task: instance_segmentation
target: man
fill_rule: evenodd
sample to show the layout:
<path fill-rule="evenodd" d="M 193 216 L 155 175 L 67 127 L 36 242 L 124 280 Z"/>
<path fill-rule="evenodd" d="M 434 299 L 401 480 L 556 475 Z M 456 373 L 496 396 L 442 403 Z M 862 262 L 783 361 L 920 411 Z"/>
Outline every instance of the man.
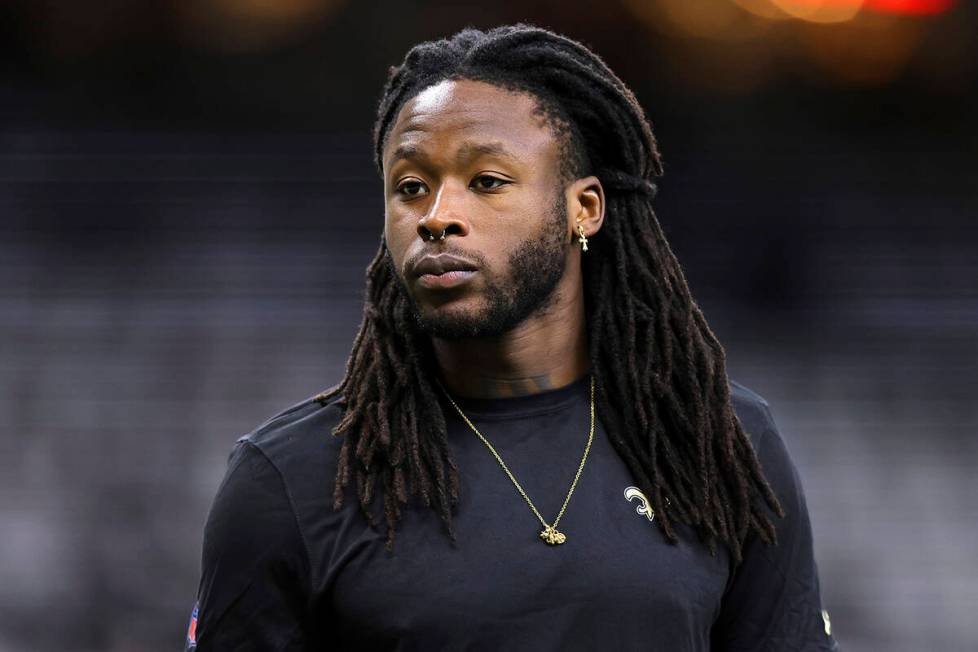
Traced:
<path fill-rule="evenodd" d="M 370 266 L 364 319 L 341 384 L 285 411 L 238 441 L 206 525 L 201 581 L 188 646 L 203 650 L 837 650 L 821 607 L 809 522 L 799 481 L 764 400 L 726 377 L 723 351 L 697 307 L 650 206 L 661 164 L 652 131 L 633 95 L 596 55 L 571 39 L 519 24 L 487 31 L 466 30 L 446 40 L 417 45 L 390 74 L 375 129 L 376 160 L 385 184 L 385 229 L 379 253 Z"/>

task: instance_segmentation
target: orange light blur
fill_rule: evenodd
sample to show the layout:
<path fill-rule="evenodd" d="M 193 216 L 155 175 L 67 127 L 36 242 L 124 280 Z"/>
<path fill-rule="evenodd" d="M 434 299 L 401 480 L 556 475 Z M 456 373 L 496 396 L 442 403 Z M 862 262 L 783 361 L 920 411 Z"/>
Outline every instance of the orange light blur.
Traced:
<path fill-rule="evenodd" d="M 770 0 L 733 0 L 734 3 L 751 14 L 770 20 L 785 20 L 791 17 L 771 3 Z"/>
<path fill-rule="evenodd" d="M 731 0 L 737 5 L 749 12 L 761 17 L 774 20 L 790 17 L 816 23 L 830 23 L 845 22 L 854 18 L 863 10 L 881 13 L 916 16 L 937 15 L 948 11 L 955 5 L 955 0 Z"/>
<path fill-rule="evenodd" d="M 866 7 L 875 11 L 898 14 L 917 15 L 934 15 L 948 12 L 954 5 L 956 0 L 867 0 Z"/>
<path fill-rule="evenodd" d="M 770 2 L 792 17 L 815 23 L 834 23 L 843 22 L 853 19 L 860 11 L 864 5 L 864 0 L 770 0 Z"/>
<path fill-rule="evenodd" d="M 303 33 L 313 28 L 316 22 L 335 12 L 345 4 L 345 0 L 179 0 L 183 15 L 182 25 L 186 36 L 205 48 L 232 52 L 255 51 L 276 47 L 301 37 Z"/>

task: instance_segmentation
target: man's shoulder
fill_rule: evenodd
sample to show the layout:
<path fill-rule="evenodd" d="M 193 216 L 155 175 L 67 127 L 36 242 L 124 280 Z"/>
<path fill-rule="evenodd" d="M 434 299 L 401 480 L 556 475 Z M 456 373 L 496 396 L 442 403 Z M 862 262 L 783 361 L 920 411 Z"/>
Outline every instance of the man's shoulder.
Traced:
<path fill-rule="evenodd" d="M 342 417 L 341 400 L 337 397 L 328 398 L 328 390 L 304 399 L 270 417 L 250 432 L 237 440 L 239 445 L 248 445 L 258 450 L 283 476 L 288 477 L 303 469 L 314 473 L 323 470 L 322 467 L 334 464 L 337 451 L 342 442 L 332 433 Z"/>
<path fill-rule="evenodd" d="M 737 381 L 729 379 L 731 402 L 739 420 L 750 438 L 752 445 L 757 449 L 762 438 L 767 434 L 773 433 L 778 436 L 777 429 L 773 419 L 768 401 L 761 395 Z"/>

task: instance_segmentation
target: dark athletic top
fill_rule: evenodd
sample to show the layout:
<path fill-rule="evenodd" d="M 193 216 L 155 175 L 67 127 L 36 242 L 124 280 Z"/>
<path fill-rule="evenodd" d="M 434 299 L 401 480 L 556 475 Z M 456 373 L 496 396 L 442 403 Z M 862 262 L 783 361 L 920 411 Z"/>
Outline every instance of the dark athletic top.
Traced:
<path fill-rule="evenodd" d="M 589 458 L 558 529 L 568 537 L 563 545 L 549 547 L 539 538 L 540 524 L 489 451 L 446 402 L 443 406 L 461 478 L 460 503 L 453 519 L 458 541 L 453 548 L 435 511 L 420 505 L 404 507 L 392 554 L 385 549 L 386 529 L 371 530 L 353 497 L 338 512 L 332 508 L 333 480 L 341 441 L 330 434 L 341 415 L 336 404 L 323 405 L 313 396 L 276 416 L 236 443 L 205 527 L 202 573 L 186 648 L 199 652 L 241 650 L 457 650 L 759 651 L 785 652 L 838 650 L 822 610 L 808 514 L 800 482 L 764 399 L 738 384 L 731 384 L 734 407 L 788 516 L 776 520 L 779 544 L 773 547 L 750 539 L 743 564 L 732 573 L 731 558 L 721 544 L 715 557 L 691 529 L 679 524 L 680 543 L 667 542 L 598 420 Z M 588 438 L 588 378 L 565 387 L 525 397 L 460 401 L 461 407 L 496 449 L 547 521 L 556 515 L 578 467 Z"/>

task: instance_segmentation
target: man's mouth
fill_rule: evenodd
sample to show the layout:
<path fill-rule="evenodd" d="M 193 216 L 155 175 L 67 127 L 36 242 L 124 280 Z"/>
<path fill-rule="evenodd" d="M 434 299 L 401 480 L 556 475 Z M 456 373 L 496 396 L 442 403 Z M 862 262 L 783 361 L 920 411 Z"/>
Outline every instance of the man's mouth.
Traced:
<path fill-rule="evenodd" d="M 411 266 L 411 274 L 417 278 L 420 285 L 428 289 L 444 289 L 456 287 L 469 281 L 477 272 L 477 266 L 472 262 L 464 258 L 450 254 L 443 253 L 441 254 L 425 256 Z"/>

